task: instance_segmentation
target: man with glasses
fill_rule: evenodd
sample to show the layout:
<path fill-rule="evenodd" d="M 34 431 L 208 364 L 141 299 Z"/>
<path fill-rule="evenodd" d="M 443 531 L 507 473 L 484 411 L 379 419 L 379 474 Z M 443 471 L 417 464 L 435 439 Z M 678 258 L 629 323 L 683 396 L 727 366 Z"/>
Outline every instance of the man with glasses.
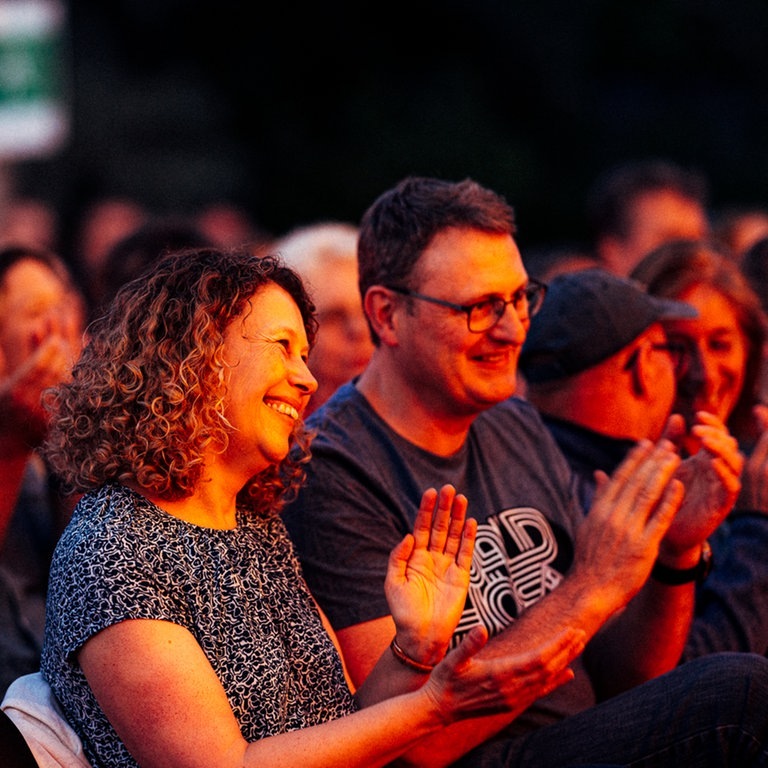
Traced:
<path fill-rule="evenodd" d="M 514 397 L 518 360 L 533 315 L 541 307 L 545 288 L 529 279 L 516 245 L 513 211 L 500 196 L 470 180 L 455 182 L 409 177 L 377 199 L 362 217 L 358 250 L 360 291 L 376 350 L 362 375 L 342 387 L 307 422 L 316 433 L 304 488 L 284 512 L 310 587 L 336 630 L 352 681 L 359 686 L 389 645 L 417 688 L 445 649 L 421 648 L 418 638 L 396 638 L 382 587 L 390 550 L 409 531 L 423 488 L 449 482 L 466 495 L 478 528 L 470 591 L 454 640 L 482 623 L 492 636 L 484 653 L 518 655 L 522 679 L 546 654 L 565 626 L 581 629 L 589 642 L 584 653 L 572 662 L 574 678 L 544 698 L 540 679 L 515 693 L 525 711 L 518 717 L 495 715 L 455 724 L 412 760 L 421 767 L 437 764 L 477 744 L 463 765 L 554 765 L 629 762 L 670 750 L 676 762 L 709 753 L 721 729 L 696 680 L 718 688 L 717 708 L 724 699 L 737 703 L 740 674 L 726 668 L 736 661 L 725 659 L 667 674 L 595 708 L 595 703 L 675 668 L 693 609 L 693 588 L 647 579 L 655 563 L 676 573 L 698 565 L 704 541 L 731 507 L 738 488 L 739 458 L 735 445 L 714 426 L 701 426 L 711 485 L 686 489 L 672 475 L 681 463 L 670 442 L 643 443 L 603 486 L 586 518 L 571 487 L 571 471 L 532 405 Z M 677 728 L 681 718 L 706 737 L 695 745 L 688 726 Z M 552 673 L 563 660 L 552 657 Z"/>
<path fill-rule="evenodd" d="M 613 473 L 635 443 L 643 438 L 657 440 L 665 431 L 669 435 L 680 434 L 685 428 L 682 415 L 672 415 L 676 381 L 685 373 L 691 357 L 686 347 L 667 341 L 660 321 L 680 319 L 697 315 L 692 306 L 651 296 L 638 284 L 617 278 L 603 271 L 591 269 L 557 277 L 550 284 L 546 305 L 533 322 L 520 357 L 520 367 L 527 383 L 527 398 L 535 405 L 578 479 L 579 495 L 586 511 L 590 508 L 596 487 L 595 471 Z M 751 513 L 739 499 L 726 524 L 719 527 L 711 539 L 710 561 L 690 571 L 688 579 L 698 582 L 695 616 L 682 658 L 688 659 L 714 651 L 766 652 L 763 616 L 768 615 L 768 561 L 764 555 L 768 544 L 768 516 Z M 715 564 L 711 576 L 705 572 Z"/>

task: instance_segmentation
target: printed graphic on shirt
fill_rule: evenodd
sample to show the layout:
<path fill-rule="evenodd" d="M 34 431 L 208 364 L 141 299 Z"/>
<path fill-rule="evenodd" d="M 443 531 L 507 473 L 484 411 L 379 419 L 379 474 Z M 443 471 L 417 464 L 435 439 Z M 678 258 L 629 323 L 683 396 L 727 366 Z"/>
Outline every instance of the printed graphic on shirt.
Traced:
<path fill-rule="evenodd" d="M 507 509 L 479 525 L 476 542 L 467 605 L 453 638 L 454 645 L 476 624 L 486 625 L 490 635 L 496 634 L 515 620 L 525 608 L 536 602 L 562 582 L 563 573 L 553 566 L 559 553 L 558 540 L 549 523 L 542 513 L 531 507 Z"/>

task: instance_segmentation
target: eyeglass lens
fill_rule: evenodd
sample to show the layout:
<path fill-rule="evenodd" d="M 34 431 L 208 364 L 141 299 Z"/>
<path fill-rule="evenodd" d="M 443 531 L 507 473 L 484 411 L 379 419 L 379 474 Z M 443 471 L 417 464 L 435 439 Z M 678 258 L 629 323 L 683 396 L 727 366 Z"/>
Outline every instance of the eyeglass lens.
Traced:
<path fill-rule="evenodd" d="M 546 289 L 546 285 L 536 282 L 531 282 L 515 293 L 509 301 L 500 298 L 496 298 L 476 304 L 471 308 L 468 318 L 470 331 L 481 332 L 489 329 L 499 322 L 506 309 L 507 305 L 511 304 L 520 317 L 524 319 L 532 317 L 541 308 Z"/>

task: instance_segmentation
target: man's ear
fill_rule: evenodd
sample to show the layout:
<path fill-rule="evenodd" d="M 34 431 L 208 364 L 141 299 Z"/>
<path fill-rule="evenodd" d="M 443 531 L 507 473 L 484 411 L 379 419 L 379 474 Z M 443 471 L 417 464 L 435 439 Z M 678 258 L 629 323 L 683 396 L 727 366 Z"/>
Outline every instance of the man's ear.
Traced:
<path fill-rule="evenodd" d="M 649 345 L 645 344 L 637 347 L 637 359 L 632 371 L 632 386 L 634 394 L 640 398 L 646 398 L 653 392 L 652 367 L 649 363 L 651 351 Z"/>
<path fill-rule="evenodd" d="M 367 289 L 363 302 L 364 311 L 375 333 L 385 346 L 396 346 L 398 342 L 397 335 L 397 325 L 394 311 L 397 305 L 397 300 L 390 289 L 375 285 Z"/>

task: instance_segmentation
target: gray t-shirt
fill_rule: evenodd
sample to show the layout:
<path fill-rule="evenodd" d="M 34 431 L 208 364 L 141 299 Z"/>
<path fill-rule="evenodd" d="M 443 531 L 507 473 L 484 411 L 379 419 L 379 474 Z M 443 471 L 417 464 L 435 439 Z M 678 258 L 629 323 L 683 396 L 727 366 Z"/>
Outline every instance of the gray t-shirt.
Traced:
<path fill-rule="evenodd" d="M 310 588 L 337 630 L 390 614 L 383 588 L 389 552 L 411 530 L 421 496 L 427 487 L 451 483 L 469 499 L 469 512 L 479 523 L 469 596 L 453 643 L 479 622 L 493 635 L 514 621 L 525 609 L 556 588 L 572 563 L 574 534 L 583 516 L 572 489 L 570 469 L 531 404 L 512 398 L 480 415 L 471 426 L 467 440 L 457 453 L 446 458 L 417 447 L 390 429 L 351 382 L 343 387 L 307 421 L 315 432 L 306 482 L 297 499 L 284 510 L 283 518 L 295 543 Z M 595 704 L 594 691 L 579 661 L 576 678 L 515 722 L 514 729 L 520 733 Z"/>
<path fill-rule="evenodd" d="M 189 629 L 199 642 L 221 682 L 246 740 L 254 741 L 269 735 L 322 723 L 353 711 L 355 706 L 344 677 L 340 659 L 301 576 L 300 568 L 282 522 L 276 515 L 260 517 L 239 511 L 237 528 L 228 530 L 203 528 L 178 519 L 122 485 L 108 485 L 83 497 L 56 549 L 51 574 L 42 669 L 68 719 L 83 740 L 86 754 L 94 768 L 119 768 L 136 765 L 99 708 L 73 653 L 98 631 L 123 620 L 142 618 L 169 621 Z"/>

